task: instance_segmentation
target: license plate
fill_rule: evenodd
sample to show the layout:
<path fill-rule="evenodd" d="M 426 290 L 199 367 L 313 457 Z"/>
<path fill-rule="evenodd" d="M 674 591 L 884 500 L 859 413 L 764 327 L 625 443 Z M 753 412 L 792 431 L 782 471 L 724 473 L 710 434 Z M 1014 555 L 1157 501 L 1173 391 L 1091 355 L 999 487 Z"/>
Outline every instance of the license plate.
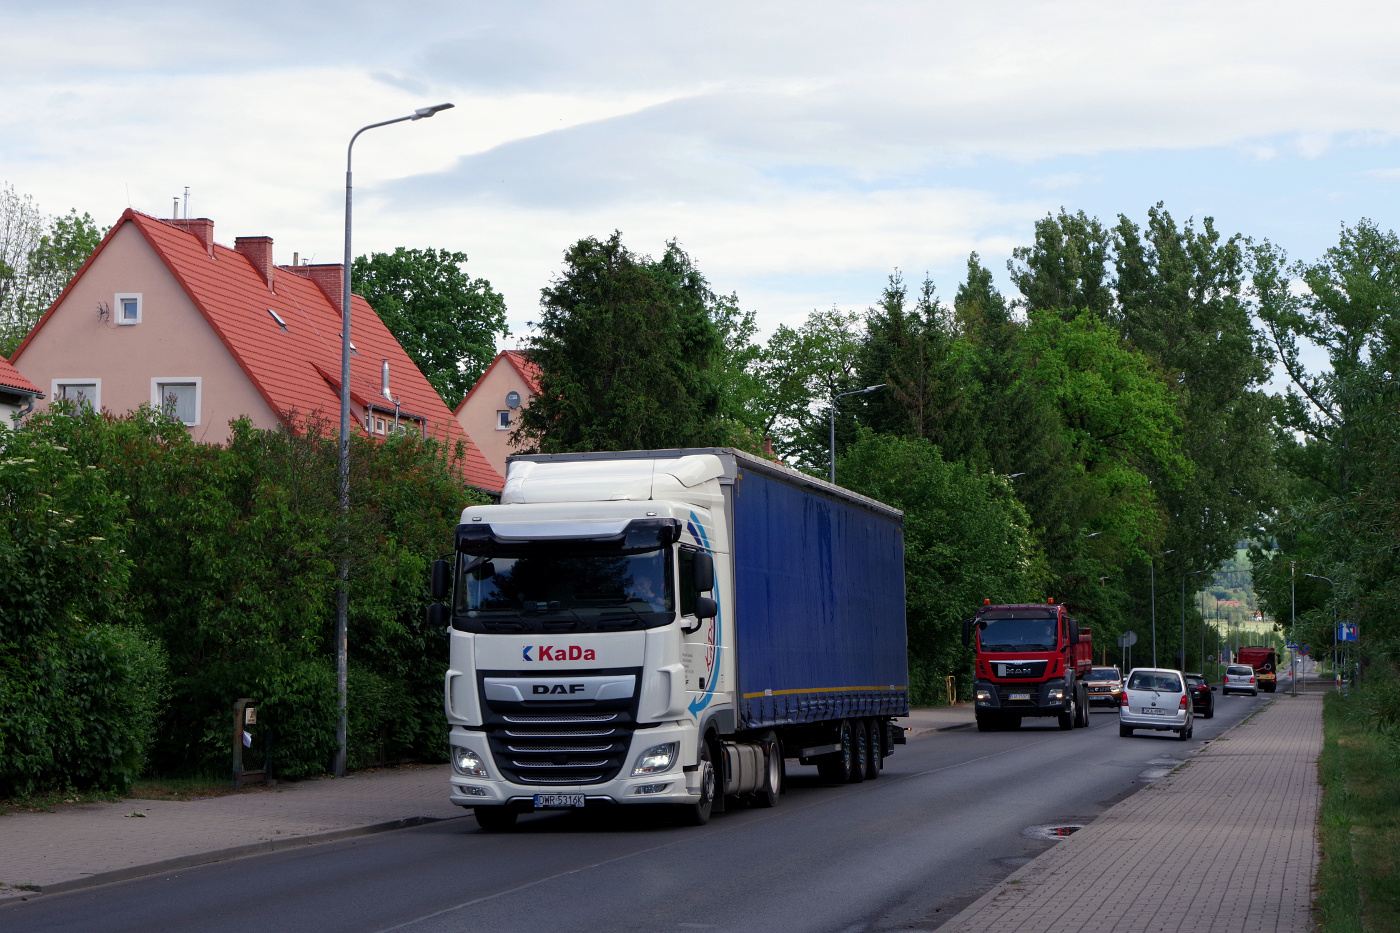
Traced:
<path fill-rule="evenodd" d="M 553 808 L 583 808 L 585 804 L 585 797 L 581 794 L 536 794 L 534 798 L 534 807 L 538 809 Z"/>
<path fill-rule="evenodd" d="M 1142 712 L 1145 714 L 1154 715 L 1166 715 L 1169 711 L 1165 709 L 1153 708 L 1142 708 Z"/>
<path fill-rule="evenodd" d="M 1028 700 L 1031 698 L 1029 693 L 1016 693 L 1014 694 L 1010 694 L 1008 698 L 1011 700 Z"/>

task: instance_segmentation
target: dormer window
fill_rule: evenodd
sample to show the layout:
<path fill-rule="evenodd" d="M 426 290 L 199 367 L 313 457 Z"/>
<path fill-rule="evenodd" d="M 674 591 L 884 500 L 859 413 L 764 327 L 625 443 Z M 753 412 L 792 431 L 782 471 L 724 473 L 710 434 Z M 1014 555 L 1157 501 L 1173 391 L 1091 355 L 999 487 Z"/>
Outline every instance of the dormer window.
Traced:
<path fill-rule="evenodd" d="M 138 293 L 115 294 L 115 313 L 117 325 L 132 325 L 140 323 L 141 315 L 142 295 Z"/>

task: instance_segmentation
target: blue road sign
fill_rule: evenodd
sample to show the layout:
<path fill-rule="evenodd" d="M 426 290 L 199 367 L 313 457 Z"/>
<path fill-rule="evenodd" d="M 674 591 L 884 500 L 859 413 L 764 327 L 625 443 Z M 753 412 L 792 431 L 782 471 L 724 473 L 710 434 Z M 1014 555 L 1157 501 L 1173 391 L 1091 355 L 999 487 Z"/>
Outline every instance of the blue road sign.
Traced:
<path fill-rule="evenodd" d="M 1338 625 L 1337 641 L 1359 641 L 1358 625 L 1354 622 L 1344 622 Z"/>

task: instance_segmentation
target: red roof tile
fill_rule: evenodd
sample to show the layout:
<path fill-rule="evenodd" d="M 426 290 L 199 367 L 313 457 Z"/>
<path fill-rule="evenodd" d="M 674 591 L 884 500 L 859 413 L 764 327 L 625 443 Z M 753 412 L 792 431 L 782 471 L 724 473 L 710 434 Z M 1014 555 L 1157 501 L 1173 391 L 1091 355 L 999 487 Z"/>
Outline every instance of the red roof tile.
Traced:
<path fill-rule="evenodd" d="M 341 340 L 340 300 L 333 301 L 309 278 L 286 267 L 275 268 L 271 287 L 245 254 L 214 243 L 208 250 L 194 233 L 129 208 L 116 225 L 132 221 L 159 255 L 268 404 L 287 422 L 315 413 L 338 425 Z M 381 364 L 389 360 L 391 393 L 399 399 L 401 414 L 424 420 L 428 434 L 451 444 L 466 443 L 465 480 L 488 491 L 501 491 L 505 481 L 470 440 L 430 384 L 370 306 L 361 296 L 353 296 L 351 338 L 357 353 L 351 356 L 351 395 L 362 404 L 366 400 L 392 414 L 395 404 L 381 396 Z M 268 311 L 274 311 L 286 325 L 284 330 Z"/>
<path fill-rule="evenodd" d="M 42 395 L 41 390 L 19 372 L 8 362 L 0 356 L 0 387 L 15 389 L 27 394 Z"/>
<path fill-rule="evenodd" d="M 530 360 L 528 354 L 523 351 L 505 351 L 505 355 L 527 384 L 532 394 L 539 394 L 539 384 L 540 370 L 539 366 Z"/>

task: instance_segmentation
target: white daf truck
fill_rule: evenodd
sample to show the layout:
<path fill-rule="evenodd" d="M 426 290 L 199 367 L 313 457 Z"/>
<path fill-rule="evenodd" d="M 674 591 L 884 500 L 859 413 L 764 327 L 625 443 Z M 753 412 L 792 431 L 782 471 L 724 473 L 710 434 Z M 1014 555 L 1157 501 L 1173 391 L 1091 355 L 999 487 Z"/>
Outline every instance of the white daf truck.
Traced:
<path fill-rule="evenodd" d="M 702 824 L 733 795 L 774 806 L 782 790 L 785 758 L 816 765 L 828 781 L 874 779 L 902 736 L 890 719 L 908 713 L 901 511 L 737 449 L 713 448 L 511 457 L 500 505 L 471 506 L 462 512 L 451 559 L 434 563 L 429 623 L 448 632 L 450 648 L 444 703 L 450 727 L 451 802 L 472 809 L 483 829 L 508 830 L 520 813 L 544 809 L 667 804 L 688 822 Z"/>

